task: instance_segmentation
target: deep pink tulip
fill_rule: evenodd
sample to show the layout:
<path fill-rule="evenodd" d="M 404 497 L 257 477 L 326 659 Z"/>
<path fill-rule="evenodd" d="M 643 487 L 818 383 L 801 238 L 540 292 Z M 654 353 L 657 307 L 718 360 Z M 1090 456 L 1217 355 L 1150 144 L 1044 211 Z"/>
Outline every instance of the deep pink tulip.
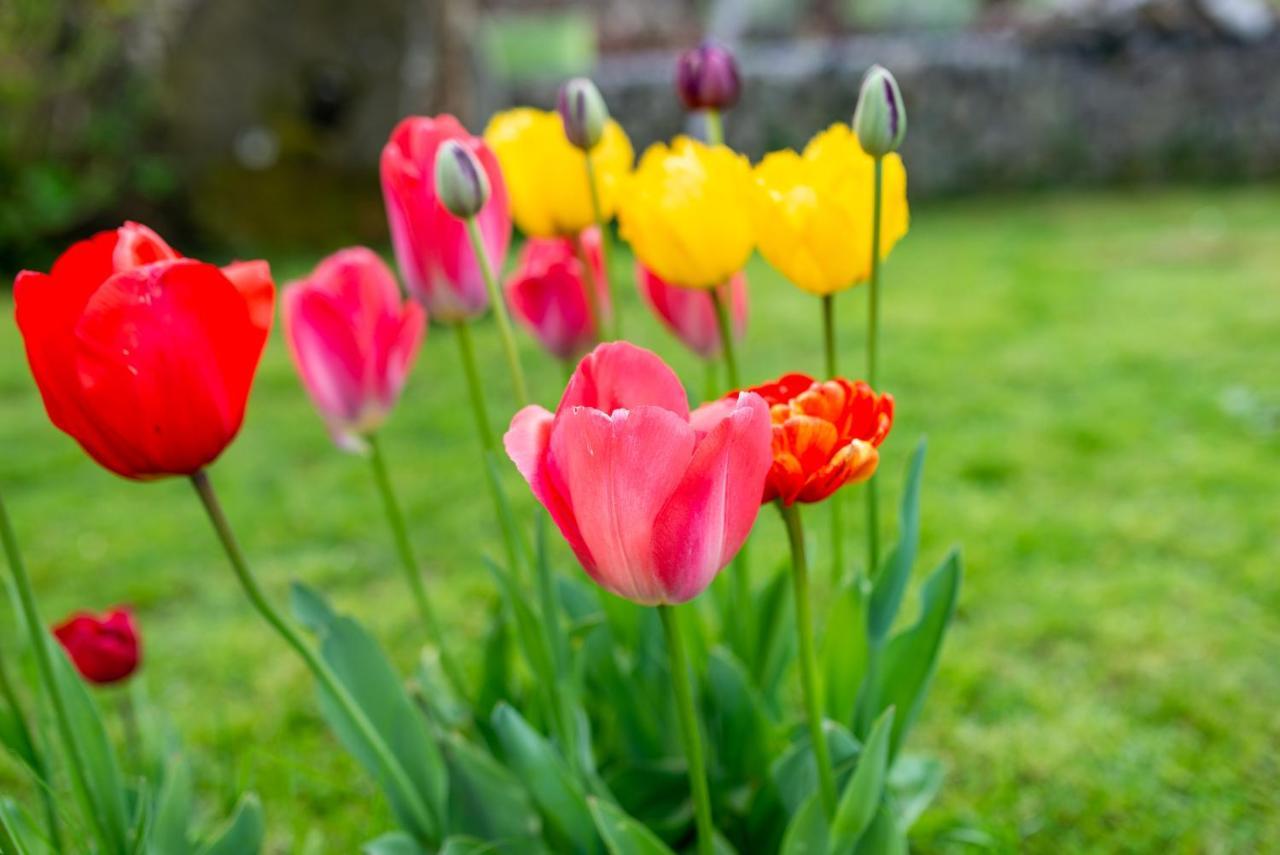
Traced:
<path fill-rule="evenodd" d="M 361 438 L 381 426 L 397 400 L 424 333 L 426 315 L 422 307 L 411 301 L 403 301 L 392 272 L 377 254 L 363 246 L 340 250 L 322 261 L 308 277 L 285 287 L 282 303 L 285 332 L 291 354 L 304 385 L 339 446 L 356 451 L 364 446 Z"/>
<path fill-rule="evenodd" d="M 704 407 L 690 414 L 686 394 L 674 372 L 657 355 L 624 341 L 600 345 L 580 362 L 554 414 L 534 404 L 518 412 L 503 440 L 508 454 L 555 521 L 587 573 L 606 590 L 645 605 L 682 603 L 702 592 L 740 549 L 756 518 L 767 472 L 772 462 L 770 418 L 766 404 L 756 393 L 742 393 L 732 406 Z"/>
<path fill-rule="evenodd" d="M 97 684 L 107 684 L 124 680 L 136 670 L 141 657 L 139 636 L 131 611 L 127 608 L 116 608 L 99 616 L 86 612 L 77 612 L 55 627 L 53 633 L 83 678 Z"/>
<path fill-rule="evenodd" d="M 506 286 L 507 298 L 513 314 L 537 338 L 544 348 L 561 360 L 577 359 L 600 339 L 587 298 L 587 286 L 573 238 L 529 238 L 522 250 L 519 267 Z M 581 234 L 584 251 L 591 266 L 595 292 L 595 303 L 602 319 L 606 322 L 612 312 L 603 265 L 599 228 L 590 227 Z"/>
<path fill-rule="evenodd" d="M 714 308 L 709 291 L 671 285 L 637 262 L 636 280 L 638 289 L 662 322 L 687 346 L 704 359 L 717 359 L 721 346 L 720 335 Z M 727 285 L 721 285 L 718 290 L 721 297 L 728 300 L 735 338 L 740 338 L 745 334 L 748 312 L 748 301 L 745 275 L 740 271 L 732 277 Z"/>
<path fill-rule="evenodd" d="M 507 253 L 512 229 L 508 196 L 496 158 L 481 138 L 470 135 L 453 116 L 443 115 L 436 117 L 408 117 L 397 125 L 382 152 L 380 166 L 382 188 L 397 262 L 410 294 L 424 305 L 435 321 L 453 322 L 484 314 L 489 301 L 480 268 L 468 238 L 465 222 L 450 214 L 439 201 L 434 184 L 435 156 L 441 143 L 450 139 L 459 141 L 477 156 L 488 178 L 492 194 L 476 218 L 494 269 L 501 269 Z"/>

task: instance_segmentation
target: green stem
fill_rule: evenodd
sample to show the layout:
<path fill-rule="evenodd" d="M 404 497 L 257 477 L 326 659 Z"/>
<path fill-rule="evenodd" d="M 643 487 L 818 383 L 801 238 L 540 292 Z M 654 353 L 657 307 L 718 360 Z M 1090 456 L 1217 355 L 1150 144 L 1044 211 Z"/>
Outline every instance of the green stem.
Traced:
<path fill-rule="evenodd" d="M 734 340 L 728 307 L 718 288 L 711 288 L 709 292 L 714 308 L 721 341 L 722 354 L 727 371 L 729 384 L 732 390 L 740 389 L 740 383 L 735 352 Z"/>
<path fill-rule="evenodd" d="M 622 338 L 621 321 L 621 312 L 616 304 L 611 263 L 611 241 L 607 221 L 603 214 L 603 208 L 601 203 L 595 166 L 588 151 L 584 156 L 588 185 L 594 218 L 599 228 L 603 274 L 605 278 L 605 287 L 611 309 L 612 319 L 612 337 L 616 340 Z M 604 326 L 597 327 L 601 340 L 605 338 Z"/>
<path fill-rule="evenodd" d="M 191 476 L 191 480 L 236 576 L 254 608 L 289 646 L 299 655 L 320 685 L 338 705 L 372 750 L 374 760 L 382 769 L 387 779 L 399 792 L 400 797 L 417 815 L 422 826 L 429 827 L 435 824 L 435 817 L 385 742 L 329 665 L 304 639 L 298 630 L 281 615 L 270 603 L 250 570 L 206 473 L 202 470 Z"/>
<path fill-rule="evenodd" d="M 828 294 L 821 297 L 824 337 L 824 368 L 826 375 L 826 379 L 834 379 L 838 373 L 837 369 L 834 295 Z"/>
<path fill-rule="evenodd" d="M 706 130 L 707 140 L 711 145 L 724 145 L 724 134 L 723 119 L 719 110 L 709 109 L 705 111 Z"/>
<path fill-rule="evenodd" d="M 704 759 L 702 741 L 692 689 L 690 668 L 680 626 L 680 619 L 672 606 L 660 605 L 658 609 L 664 628 L 670 662 L 671 674 L 694 804 L 697 833 L 697 852 L 701 855 L 713 855 L 715 830 Z"/>
<path fill-rule="evenodd" d="M 606 332 L 599 300 L 598 286 L 595 280 L 595 272 L 587 252 L 581 233 L 572 237 L 576 256 L 583 271 L 583 280 L 584 293 L 596 341 L 602 341 L 606 340 Z"/>
<path fill-rule="evenodd" d="M 53 707 L 55 723 L 66 757 L 72 784 L 90 822 L 108 851 L 123 851 L 125 847 L 125 829 L 108 828 L 105 813 L 96 809 L 97 801 L 89 784 L 84 765 L 83 755 L 74 729 L 71 725 L 68 707 L 57 680 L 52 643 L 38 612 L 34 594 L 5 505 L 0 499 L 0 537 L 10 565 L 18 594 L 19 603 L 30 635 L 40 677 Z"/>
<path fill-rule="evenodd" d="M 716 364 L 714 360 L 709 359 L 704 360 L 705 374 L 705 379 L 703 403 L 708 403 L 713 401 L 720 397 L 720 389 Z"/>
<path fill-rule="evenodd" d="M 493 309 L 518 406 L 523 407 L 529 403 L 529 396 L 516 345 L 515 338 L 503 295 L 499 289 L 486 247 L 476 219 L 472 217 L 466 220 L 468 234 L 485 282 Z"/>
<path fill-rule="evenodd" d="M 838 492 L 830 497 L 831 531 L 831 554 L 832 564 L 831 577 L 833 587 L 837 587 L 840 582 L 844 566 L 844 534 L 843 517 L 844 493 Z M 838 376 L 834 296 L 829 294 L 822 297 L 822 306 L 824 341 L 824 367 L 827 380 Z"/>
<path fill-rule="evenodd" d="M 53 797 L 48 767 L 39 745 L 35 742 L 15 690 L 10 680 L 2 658 L 0 658 L 0 694 L 11 711 L 13 721 L 17 731 L 17 739 L 22 745 L 22 750 L 30 757 L 37 787 L 40 791 L 45 814 L 49 837 L 54 852 L 62 852 L 62 844 L 56 804 Z"/>
<path fill-rule="evenodd" d="M 791 552 L 797 629 L 799 645 L 800 667 L 810 738 L 816 763 L 821 800 L 828 820 L 834 815 L 836 804 L 836 786 L 823 726 L 809 594 L 808 572 L 801 519 L 797 508 L 779 503 L 778 507 L 786 525 Z"/>
<path fill-rule="evenodd" d="M 873 389 L 878 389 L 878 361 L 880 258 L 882 199 L 883 158 L 876 158 L 874 162 L 872 229 L 868 309 L 867 356 L 867 380 Z M 867 579 L 874 579 L 879 572 L 878 491 L 875 475 L 867 483 Z"/>
<path fill-rule="evenodd" d="M 468 698 L 463 674 L 442 629 L 426 589 L 418 562 L 414 554 L 403 511 L 392 484 L 379 438 L 372 434 L 367 437 L 372 469 L 401 564 L 421 619 L 432 641 L 439 651 L 441 665 L 455 692 L 464 699 Z"/>

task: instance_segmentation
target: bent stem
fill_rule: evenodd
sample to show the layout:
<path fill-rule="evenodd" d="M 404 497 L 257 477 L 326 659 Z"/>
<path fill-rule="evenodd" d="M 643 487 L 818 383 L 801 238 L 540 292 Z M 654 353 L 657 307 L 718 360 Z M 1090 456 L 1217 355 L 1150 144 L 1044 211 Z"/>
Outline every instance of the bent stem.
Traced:
<path fill-rule="evenodd" d="M 464 699 L 469 699 L 463 674 L 446 640 L 426 589 L 419 564 L 414 554 L 402 508 L 391 482 L 380 440 L 375 434 L 367 436 L 371 466 L 403 570 L 421 619 L 433 643 L 439 651 L 441 665 L 455 692 Z"/>
<path fill-rule="evenodd" d="M 503 295 L 498 287 L 496 279 L 484 241 L 475 217 L 466 218 L 466 225 L 471 244 L 481 270 L 493 309 L 518 406 L 522 407 L 529 403 L 529 397 L 512 327 Z"/>
<path fill-rule="evenodd" d="M 701 737 L 691 683 L 691 675 L 678 615 L 672 606 L 660 604 L 657 608 L 663 624 L 670 663 L 671 674 L 694 804 L 697 833 L 697 852 L 701 855 L 714 855 L 714 826 Z"/>
<path fill-rule="evenodd" d="M 610 262 L 611 255 L 610 238 L 607 221 L 603 214 L 603 209 L 600 199 L 596 170 L 589 152 L 584 152 L 584 159 L 593 216 L 600 232 L 601 257 L 605 288 L 612 310 L 612 335 L 614 339 L 622 338 L 621 323 L 621 313 L 615 304 L 612 273 Z M 606 336 L 604 326 L 597 326 L 598 334 L 602 341 Z M 581 243 L 579 235 L 579 250 L 581 253 Z M 592 294 L 589 299 L 594 300 L 596 295 Z"/>
<path fill-rule="evenodd" d="M 823 728 L 817 677 L 817 667 L 813 636 L 813 628 L 809 597 L 808 572 L 802 525 L 798 509 L 794 506 L 787 506 L 779 502 L 778 506 L 787 530 L 791 552 L 797 629 L 799 645 L 800 667 L 810 737 L 817 768 L 820 794 L 825 814 L 830 819 L 834 814 L 836 803 L 836 787 L 828 747 Z"/>
<path fill-rule="evenodd" d="M 874 163 L 872 229 L 868 310 L 867 355 L 867 380 L 873 389 L 877 389 L 879 311 L 880 259 L 883 157 L 876 157 Z M 868 552 L 867 579 L 874 579 L 879 571 L 878 507 L 877 480 L 874 473 L 867 483 L 867 530 Z"/>
<path fill-rule="evenodd" d="M 21 744 L 22 748 L 31 759 L 36 786 L 40 792 L 46 816 L 46 823 L 52 850 L 56 852 L 62 852 L 62 844 L 56 804 L 54 800 L 49 779 L 49 771 L 43 754 L 33 737 L 2 658 L 0 658 L 0 695 L 11 712 L 12 720 L 16 738 Z"/>
<path fill-rule="evenodd" d="M 842 577 L 844 564 L 843 494 L 838 492 L 830 498 L 831 530 L 831 553 L 832 565 L 831 578 L 833 588 L 838 587 Z M 824 338 L 824 366 L 827 379 L 833 379 L 838 375 L 835 324 L 834 295 L 828 294 L 822 296 L 822 307 Z"/>
<path fill-rule="evenodd" d="M 206 473 L 202 469 L 191 476 L 191 481 L 238 580 L 255 609 L 277 633 L 300 657 L 324 690 L 331 696 L 373 751 L 373 758 L 399 793 L 405 804 L 410 805 L 425 826 L 433 825 L 434 816 L 385 742 L 326 661 L 306 642 L 298 630 L 269 603 L 247 563 Z"/>
<path fill-rule="evenodd" d="M 97 834 L 109 851 L 120 851 L 125 844 L 124 829 L 107 828 L 106 811 L 97 810 L 97 801 L 88 782 L 82 751 L 74 729 L 71 725 L 67 702 L 57 681 L 52 643 L 38 612 L 33 591 L 5 505 L 0 498 L 0 536 L 13 576 L 21 610 L 30 635 L 39 675 L 53 707 L 55 725 L 66 756 L 73 788 Z"/>

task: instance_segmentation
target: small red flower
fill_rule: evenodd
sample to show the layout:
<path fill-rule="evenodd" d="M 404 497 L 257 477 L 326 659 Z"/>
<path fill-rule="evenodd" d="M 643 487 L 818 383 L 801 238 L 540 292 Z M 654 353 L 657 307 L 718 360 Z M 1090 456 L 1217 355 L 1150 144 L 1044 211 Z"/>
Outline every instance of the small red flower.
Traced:
<path fill-rule="evenodd" d="M 99 616 L 84 612 L 75 613 L 53 629 L 53 633 L 64 648 L 78 671 L 87 681 L 98 684 L 110 684 L 126 679 L 136 670 L 140 660 L 140 641 L 132 613 L 126 608 L 118 608 Z"/>
<path fill-rule="evenodd" d="M 773 462 L 766 483 L 763 502 L 780 499 L 783 504 L 820 502 L 844 485 L 864 481 L 873 475 L 878 463 L 878 447 L 891 430 L 893 416 L 893 397 L 888 393 L 877 395 L 865 381 L 852 382 L 842 378 L 819 382 L 804 374 L 788 374 L 771 383 L 755 387 L 750 390 L 761 395 L 771 408 Z"/>

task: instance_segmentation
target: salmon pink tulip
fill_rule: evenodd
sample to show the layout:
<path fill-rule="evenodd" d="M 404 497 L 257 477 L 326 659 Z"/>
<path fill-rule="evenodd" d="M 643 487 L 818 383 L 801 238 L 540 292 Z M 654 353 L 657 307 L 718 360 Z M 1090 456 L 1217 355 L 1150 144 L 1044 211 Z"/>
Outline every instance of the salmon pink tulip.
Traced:
<path fill-rule="evenodd" d="M 534 405 L 517 412 L 504 439 L 506 450 L 538 499 L 546 507 L 587 573 L 606 590 L 644 605 L 673 604 L 688 601 L 704 590 L 740 549 L 754 523 L 771 461 L 769 415 L 764 401 L 754 392 L 690 413 L 686 394 L 674 372 L 657 355 L 623 341 L 598 346 L 579 363 L 554 414 Z"/>
<path fill-rule="evenodd" d="M 83 678 L 95 684 L 110 684 L 126 679 L 136 670 L 140 660 L 140 640 L 132 614 L 127 608 L 116 608 L 100 616 L 84 612 L 77 612 L 55 627 L 53 633 Z"/>
<path fill-rule="evenodd" d="M 250 261 L 221 268 L 182 257 L 146 226 L 128 223 L 71 246 L 55 263 L 50 274 L 22 271 L 15 282 L 16 315 L 30 366 L 52 423 L 75 439 L 101 465 L 122 476 L 140 480 L 195 473 L 216 459 L 239 431 L 253 379 L 273 316 L 274 287 L 266 261 Z"/>
<path fill-rule="evenodd" d="M 581 356 L 600 339 L 588 300 L 587 281 L 573 238 L 529 238 L 522 250 L 519 267 L 506 286 L 508 302 L 516 319 L 534 335 L 545 349 L 561 360 L 573 359 Z M 591 226 L 580 235 L 585 254 L 591 266 L 590 280 L 594 288 L 594 304 L 604 321 L 612 314 L 603 264 L 599 229 Z"/>
<path fill-rule="evenodd" d="M 643 265 L 636 263 L 636 280 L 638 289 L 663 324 L 687 346 L 701 357 L 708 360 L 718 358 L 721 347 L 721 339 L 714 307 L 709 291 L 705 289 L 692 289 L 669 284 Z M 745 334 L 748 312 L 748 303 L 745 274 L 739 272 L 717 290 L 722 300 L 726 300 L 730 310 L 735 338 L 740 338 Z"/>
<path fill-rule="evenodd" d="M 403 300 L 393 274 L 378 255 L 363 246 L 343 249 L 323 260 L 307 278 L 286 286 L 282 296 L 283 321 L 289 350 L 308 393 L 341 448 L 360 451 L 364 446 L 362 437 L 380 428 L 398 399 L 424 333 L 426 315 L 420 304 Z"/>
<path fill-rule="evenodd" d="M 490 186 L 490 196 L 475 218 L 494 266 L 500 270 L 510 244 L 511 220 L 508 196 L 496 157 L 482 139 L 472 136 L 453 116 L 407 117 L 395 128 L 382 152 L 380 166 L 382 188 L 397 263 L 411 295 L 427 309 L 433 319 L 451 323 L 482 315 L 489 305 L 483 274 L 467 236 L 466 222 L 450 213 L 441 202 L 437 192 L 435 174 L 437 151 L 446 140 L 454 140 L 476 155 Z"/>

